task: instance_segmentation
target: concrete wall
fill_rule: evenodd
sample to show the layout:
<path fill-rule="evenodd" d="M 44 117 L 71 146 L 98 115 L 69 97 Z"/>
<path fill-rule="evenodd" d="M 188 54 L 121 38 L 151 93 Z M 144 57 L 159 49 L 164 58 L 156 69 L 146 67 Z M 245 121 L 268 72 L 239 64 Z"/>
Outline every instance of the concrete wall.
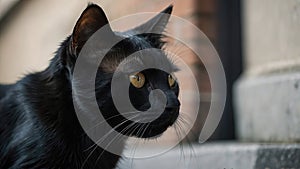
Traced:
<path fill-rule="evenodd" d="M 300 36 L 299 32 L 300 28 L 300 1 L 296 0 L 283 1 L 281 0 L 244 0 L 244 16 L 243 20 L 244 36 L 245 65 L 246 69 L 244 74 L 236 84 L 235 92 L 236 110 L 237 110 L 236 117 L 237 127 L 239 138 L 246 141 L 256 141 L 291 142 L 300 141 L 300 92 L 299 88 L 300 80 Z"/>
<path fill-rule="evenodd" d="M 244 30 L 244 45 L 246 60 L 246 73 L 253 75 L 259 75 L 274 72 L 288 72 L 292 71 L 300 66 L 300 32 L 299 34 L 300 26 L 300 2 L 296 0 L 283 1 L 281 0 L 244 0 L 244 16 L 243 20 L 244 24 L 243 26 Z"/>

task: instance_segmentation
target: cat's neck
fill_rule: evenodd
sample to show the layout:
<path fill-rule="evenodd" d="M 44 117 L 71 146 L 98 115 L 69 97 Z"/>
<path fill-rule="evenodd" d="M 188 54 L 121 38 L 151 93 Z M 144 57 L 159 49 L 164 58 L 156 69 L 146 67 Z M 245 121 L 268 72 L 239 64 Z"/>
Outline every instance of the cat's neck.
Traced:
<path fill-rule="evenodd" d="M 34 113 L 40 124 L 41 122 L 46 130 L 52 131 L 51 135 L 57 139 L 52 141 L 58 141 L 59 144 L 63 143 L 66 147 L 60 151 L 66 153 L 75 152 L 81 152 L 78 158 L 84 159 L 90 156 L 88 162 L 94 164 L 97 160 L 99 165 L 104 163 L 110 166 L 114 167 L 120 156 L 108 152 L 99 147 L 94 150 L 94 143 L 84 132 L 78 120 L 73 103 L 70 68 L 66 65 L 64 65 L 64 59 L 68 59 L 68 38 L 62 45 L 51 62 L 47 69 L 41 72 L 30 74 L 28 75 L 17 83 L 15 89 L 15 93 L 21 93 L 27 102 L 26 105 L 30 105 L 33 111 L 29 113 Z M 26 104 L 18 104 L 21 106 Z M 122 149 L 123 145 L 119 147 Z M 25 108 L 19 108 L 23 110 Z M 83 151 L 85 150 L 91 150 L 89 151 Z M 99 157 L 100 153 L 102 157 Z"/>
<path fill-rule="evenodd" d="M 62 44 L 56 53 L 55 57 L 51 61 L 49 66 L 44 71 L 27 75 L 26 77 L 19 81 L 16 85 L 18 90 L 23 90 L 19 93 L 25 93 L 24 97 L 29 97 L 25 100 L 32 106 L 35 113 L 46 127 L 52 128 L 56 131 L 63 133 L 69 137 L 78 135 L 82 133 L 82 131 L 77 119 L 73 104 L 72 98 L 72 94 L 69 69 L 64 63 L 64 59 L 68 59 L 68 48 L 69 38 L 67 38 Z"/>

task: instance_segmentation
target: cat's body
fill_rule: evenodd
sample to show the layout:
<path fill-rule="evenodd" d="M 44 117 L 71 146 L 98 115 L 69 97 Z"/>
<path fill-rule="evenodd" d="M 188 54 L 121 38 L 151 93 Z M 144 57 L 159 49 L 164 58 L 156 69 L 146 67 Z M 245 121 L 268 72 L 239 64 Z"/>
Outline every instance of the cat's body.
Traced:
<path fill-rule="evenodd" d="M 49 168 L 68 168 L 72 169 L 79 168 L 90 152 L 88 148 L 94 144 L 84 133 L 79 125 L 73 106 L 71 89 L 68 80 L 67 72 L 60 63 L 60 53 L 58 53 L 52 61 L 48 69 L 42 72 L 31 74 L 19 81 L 14 86 L 9 86 L 9 90 L 1 100 L 0 108 L 1 112 L 0 125 L 0 169 L 11 168 L 30 168 L 34 169 Z M 120 157 L 106 152 L 98 161 L 98 164 L 95 163 L 102 149 L 98 147 L 85 164 L 86 168 L 113 168 Z M 65 48 L 64 43 L 59 51 Z"/>
<path fill-rule="evenodd" d="M 74 64 L 74 57 L 77 56 L 84 43 L 80 45 L 82 38 L 85 41 L 106 22 L 105 18 L 99 26 L 93 26 L 94 18 L 104 14 L 98 6 L 94 5 L 89 5 L 77 23 L 74 30 L 73 34 L 64 41 L 47 69 L 41 72 L 30 74 L 26 76 L 15 84 L 11 85 L 0 85 L 0 169 L 17 169 L 21 168 L 28 169 L 77 169 L 82 168 L 91 169 L 95 168 L 100 169 L 114 169 L 121 156 L 106 151 L 99 147 L 95 146 L 94 142 L 85 134 L 77 118 L 74 108 L 72 90 L 72 64 Z M 80 32 L 80 23 L 84 18 L 91 22 L 92 32 Z M 131 134 L 140 137 L 148 137 L 161 133 L 147 133 L 147 129 L 145 135 Z M 116 111 L 114 107 L 104 107 L 112 105 L 101 105 L 99 102 L 101 108 Z M 177 119 L 173 118 L 165 127 L 162 132 Z M 98 97 L 103 100 L 102 96 L 100 89 Z M 153 39 L 143 46 L 151 45 Z M 177 98 L 178 91 L 171 95 Z M 161 78 L 168 77 L 167 74 L 162 74 Z M 163 13 L 170 13 L 172 9 L 169 9 Z M 176 102 L 177 106 L 174 110 L 178 111 L 179 106 Z M 75 41 L 77 46 L 73 49 Z M 172 105 L 169 111 L 173 110 Z M 159 38 L 156 43 L 160 42 Z M 102 73 L 99 73 L 100 78 Z M 140 104 L 136 103 L 137 107 Z"/>

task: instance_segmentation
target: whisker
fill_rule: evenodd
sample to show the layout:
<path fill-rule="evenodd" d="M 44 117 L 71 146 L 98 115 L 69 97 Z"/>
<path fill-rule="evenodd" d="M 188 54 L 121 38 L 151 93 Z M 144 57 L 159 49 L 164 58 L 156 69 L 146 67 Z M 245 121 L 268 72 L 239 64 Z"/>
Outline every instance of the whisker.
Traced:
<path fill-rule="evenodd" d="M 180 116 L 178 119 L 178 126 L 180 129 L 179 131 L 181 134 L 182 132 L 185 137 L 186 135 L 185 139 L 185 140 L 189 147 L 191 151 L 190 156 L 191 159 L 196 154 L 193 147 L 191 140 L 190 142 L 188 135 L 187 137 L 188 132 L 187 134 L 186 131 L 185 131 L 183 126 L 181 125 L 190 125 L 190 123 L 188 123 L 184 117 L 185 116 Z"/>
<path fill-rule="evenodd" d="M 96 160 L 95 164 L 97 164 L 98 160 L 100 159 L 102 155 L 105 151 L 106 148 L 107 150 L 108 146 L 112 145 L 110 144 L 119 137 L 123 135 L 121 133 L 134 125 L 134 123 L 133 123 L 127 126 L 123 129 L 122 129 L 120 133 L 119 133 L 115 136 L 114 137 L 105 147 L 102 151 L 101 153 Z"/>
<path fill-rule="evenodd" d="M 146 124 L 148 123 L 143 123 L 143 124 L 140 129 L 141 129 L 143 130 L 139 130 L 137 134 L 138 136 L 140 133 L 140 131 L 142 131 L 141 135 L 142 137 L 145 133 L 145 132 L 150 125 L 150 123 Z M 134 147 L 134 152 L 132 156 L 133 157 L 134 157 L 136 150 L 139 144 L 141 139 L 137 139 L 137 140 L 134 145 L 135 149 Z M 134 158 L 132 158 L 131 163 L 131 168 L 133 168 L 133 162 Z M 147 125 L 145 128 L 144 126 L 147 124 Z"/>
<path fill-rule="evenodd" d="M 112 116 L 108 118 L 101 121 L 94 126 L 87 130 L 88 131 L 89 131 L 100 125 L 108 120 L 115 119 L 113 118 L 121 117 L 123 115 L 134 114 L 137 112 L 127 112 L 125 113 L 124 113 Z M 85 136 L 85 134 L 82 135 Z M 132 118 L 131 120 L 133 120 Z"/>
<path fill-rule="evenodd" d="M 115 129 L 129 120 L 131 119 L 127 119 L 125 120 L 124 121 L 113 128 L 107 133 L 103 136 L 89 148 L 88 149 L 90 149 L 92 147 L 94 147 L 93 150 L 92 150 L 84 161 L 81 168 L 83 168 L 83 167 L 86 163 L 87 161 L 91 156 L 97 148 L 98 146 L 99 141 L 104 140 L 102 139 L 108 138 L 106 137 L 114 131 L 114 129 Z M 102 151 L 101 156 L 103 152 L 104 151 Z M 123 128 L 122 132 L 124 130 Z"/>
<path fill-rule="evenodd" d="M 144 123 L 140 123 L 135 129 L 132 133 L 138 128 L 139 128 L 138 133 L 137 131 L 137 136 L 139 136 L 139 134 L 142 129 L 144 125 Z M 131 151 L 132 153 L 131 157 L 134 157 L 135 151 L 135 149 L 134 149 Z M 131 168 L 133 168 L 133 159 L 135 158 L 131 158 Z M 136 139 L 134 145 L 133 143 L 134 148 L 137 143 L 139 139 Z"/>

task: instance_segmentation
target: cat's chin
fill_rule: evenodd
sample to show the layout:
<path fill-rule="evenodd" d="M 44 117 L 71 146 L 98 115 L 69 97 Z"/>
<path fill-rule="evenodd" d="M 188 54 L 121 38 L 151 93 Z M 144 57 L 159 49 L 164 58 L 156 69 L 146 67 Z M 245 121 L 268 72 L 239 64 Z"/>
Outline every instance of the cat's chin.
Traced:
<path fill-rule="evenodd" d="M 162 136 L 164 134 L 162 133 L 151 137 L 143 138 L 146 139 L 150 139 L 148 140 L 155 139 L 156 139 Z"/>
<path fill-rule="evenodd" d="M 137 137 L 141 138 L 150 139 L 154 139 L 160 137 L 171 125 L 169 123 L 165 123 L 165 124 L 156 125 L 152 125 L 148 126 L 148 127 L 145 131 L 143 135 L 138 135 Z"/>
<path fill-rule="evenodd" d="M 178 115 L 179 112 L 177 112 L 173 114 L 172 118 L 170 118 L 167 120 L 163 122 L 157 122 L 153 123 L 148 126 L 143 135 L 139 135 L 138 137 L 143 138 L 147 138 L 151 139 L 152 138 L 154 139 L 160 137 L 168 128 L 174 124 L 177 119 Z"/>

